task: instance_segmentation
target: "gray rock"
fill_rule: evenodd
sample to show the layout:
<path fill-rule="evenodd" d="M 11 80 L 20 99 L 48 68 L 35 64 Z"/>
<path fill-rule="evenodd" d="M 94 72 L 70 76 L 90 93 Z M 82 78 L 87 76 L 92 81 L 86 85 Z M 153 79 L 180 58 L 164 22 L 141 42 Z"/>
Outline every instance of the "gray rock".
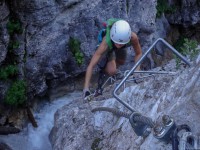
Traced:
<path fill-rule="evenodd" d="M 50 136 L 51 141 L 57 141 L 52 143 L 54 144 L 52 145 L 53 149 L 91 149 L 92 145 L 96 140 L 97 143 L 100 138 L 101 140 L 101 134 L 98 130 L 94 128 L 93 124 L 94 119 L 89 109 L 87 104 L 82 105 L 84 104 L 82 102 L 75 100 L 72 105 L 68 106 L 64 106 L 63 108 L 66 112 L 65 114 L 61 111 L 56 113 L 55 116 L 60 121 L 55 121 L 56 125 L 52 130 Z M 62 141 L 63 144 L 60 143 L 62 139 L 62 137 L 65 137 L 70 140 L 66 140 Z M 63 132 L 62 128 L 59 127 L 63 126 L 66 130 Z M 68 117 L 66 119 L 66 114 L 67 112 Z M 60 138 L 57 137 L 57 134 L 59 134 Z M 74 109 L 69 109 L 72 108 Z"/>
<path fill-rule="evenodd" d="M 6 4 L 5 5 L 5 1 L 1 1 L 0 4 L 0 50 L 1 48 L 0 55 L 0 64 L 5 60 L 7 52 L 7 48 L 9 40 L 9 36 L 6 29 L 6 24 L 8 20 L 7 18 L 9 14 L 9 10 Z"/>
<path fill-rule="evenodd" d="M 175 13 L 168 15 L 168 19 L 170 23 L 175 24 L 183 25 L 185 27 L 189 27 L 199 23 L 200 15 L 199 16 L 199 11 L 200 5 L 198 1 L 186 0 L 183 0 L 179 1 L 171 1 L 172 6 L 174 3 L 176 6 L 180 5 L 180 7 L 176 7 L 177 11 Z"/>
<path fill-rule="evenodd" d="M 42 96 L 46 95 L 48 91 L 50 92 L 52 88 L 59 87 L 60 82 L 65 83 L 69 82 L 69 77 L 78 75 L 84 72 L 96 48 L 98 31 L 102 28 L 102 23 L 111 17 L 127 19 L 130 22 L 132 30 L 139 35 L 142 47 L 144 47 L 152 42 L 152 35 L 155 31 L 155 20 L 154 20 L 156 12 L 155 5 L 156 7 L 156 1 L 152 0 L 147 3 L 144 3 L 136 1 L 111 1 L 93 0 L 89 2 L 88 1 L 72 0 L 68 1 L 62 0 L 44 2 L 33 0 L 29 1 L 25 0 L 19 2 L 15 0 L 7 3 L 12 12 L 17 15 L 15 16 L 22 24 L 23 34 L 14 36 L 20 41 L 20 47 L 15 52 L 20 68 L 20 75 L 25 76 L 29 85 L 28 90 L 29 99 L 32 99 L 36 96 Z M 77 38 L 81 43 L 81 51 L 84 55 L 84 65 L 78 66 L 68 46 L 69 37 Z M 127 64 L 133 64 L 131 57 Z M 2 55 L 2 61 L 6 54 L 5 51 Z M 130 65 L 126 67 L 130 68 Z"/>
<path fill-rule="evenodd" d="M 54 127 L 51 133 L 51 141 L 53 145 L 53 149 L 70 149 L 74 150 L 78 148 L 79 144 L 82 146 L 83 140 L 88 145 L 82 149 L 87 149 L 92 146 L 93 141 L 98 141 L 95 148 L 106 150 L 111 149 L 121 150 L 132 149 L 140 149 L 144 150 L 149 149 L 166 149 L 164 150 L 172 149 L 172 145 L 163 142 L 154 137 L 152 133 L 146 138 L 143 138 L 136 135 L 127 119 L 122 117 L 116 116 L 108 112 L 95 112 L 93 115 L 91 111 L 92 109 L 100 106 L 114 108 L 127 113 L 127 109 L 113 98 L 94 101 L 87 104 L 82 104 L 82 100 L 79 99 L 72 103 L 59 109 L 55 115 Z M 194 135 L 199 135 L 199 120 L 200 120 L 198 111 L 200 107 L 199 100 L 199 92 L 198 90 L 200 85 L 199 78 L 200 77 L 199 70 L 200 62 L 198 58 L 198 62 L 189 68 L 183 68 L 177 72 L 174 59 L 162 68 L 167 71 L 176 71 L 176 74 L 172 75 L 156 75 L 155 78 L 151 77 L 138 84 L 133 84 L 125 89 L 119 96 L 122 100 L 128 103 L 137 111 L 148 117 L 152 118 L 156 123 L 160 123 L 162 115 L 169 115 L 174 119 L 177 125 L 185 124 L 189 125 Z M 163 70 L 159 67 L 154 69 L 155 71 Z"/>
<path fill-rule="evenodd" d="M 198 41 L 200 41 L 199 31 L 200 21 L 200 14 L 199 9 L 200 11 L 200 5 L 199 1 L 185 0 L 177 1 L 173 1 L 169 0 L 172 5 L 174 4 L 176 8 L 176 10 L 174 13 L 168 14 L 166 15 L 168 20 L 170 24 L 174 25 L 179 31 L 182 34 L 179 36 L 185 37 L 192 38 L 190 39 L 195 39 Z"/>
<path fill-rule="evenodd" d="M 28 97 L 31 101 L 34 97 L 47 95 L 51 92 L 53 88 L 59 88 L 60 83 L 67 84 L 72 77 L 77 76 L 85 72 L 85 70 L 90 60 L 96 49 L 98 32 L 102 27 L 102 22 L 103 22 L 112 17 L 121 18 L 128 20 L 133 31 L 138 34 L 142 49 L 145 52 L 152 43 L 159 37 L 166 37 L 166 27 L 168 27 L 168 22 L 164 19 L 155 21 L 156 15 L 156 0 L 152 0 L 144 3 L 143 1 L 114 1 L 96 0 L 88 1 L 73 0 L 65 1 L 67 0 L 45 1 L 29 0 L 15 1 L 2 1 L 0 7 L 2 8 L 0 12 L 1 24 L 0 45 L 1 49 L 0 56 L 0 62 L 5 61 L 10 36 L 8 35 L 6 27 L 8 20 L 12 15 L 21 22 L 23 30 L 23 34 L 15 34 L 13 38 L 20 41 L 20 46 L 14 52 L 19 68 L 20 72 L 19 74 L 20 78 L 26 78 L 29 86 L 28 89 Z M 69 38 L 72 37 L 78 39 L 81 43 L 81 51 L 84 55 L 84 64 L 79 67 L 68 46 Z M 190 5 L 194 6 L 194 4 L 185 1 L 179 5 L 181 5 L 181 10 L 177 12 L 183 14 L 180 19 L 184 18 L 193 17 L 191 24 L 197 24 L 199 17 L 193 14 L 198 14 L 198 5 L 194 7 L 195 9 L 194 13 L 190 8 Z M 146 59 L 145 69 L 153 68 L 155 64 L 150 54 Z M 132 58 L 135 54 L 129 51 L 129 57 L 126 64 L 122 69 L 129 69 L 133 64 Z M 168 17 L 171 24 L 173 21 L 178 21 L 176 13 L 174 16 Z M 163 48 L 161 46 L 157 46 L 159 53 L 162 53 Z M 185 19 L 183 23 L 187 23 L 187 19 Z M 182 12 L 183 10 L 187 10 L 187 12 Z"/>

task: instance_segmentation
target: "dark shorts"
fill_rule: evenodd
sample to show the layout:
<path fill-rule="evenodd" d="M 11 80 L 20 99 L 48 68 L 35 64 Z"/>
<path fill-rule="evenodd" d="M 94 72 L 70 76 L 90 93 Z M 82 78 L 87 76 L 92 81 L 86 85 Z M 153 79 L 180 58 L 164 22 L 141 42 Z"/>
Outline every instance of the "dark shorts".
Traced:
<path fill-rule="evenodd" d="M 115 61 L 120 60 L 126 60 L 127 54 L 126 48 L 122 48 L 124 49 L 116 49 L 111 53 L 108 55 L 109 60 L 108 58 L 109 61 L 113 60 L 117 60 Z"/>
<path fill-rule="evenodd" d="M 98 65 L 100 69 L 104 69 L 106 66 L 107 62 L 114 60 L 116 60 L 117 65 L 120 65 L 124 63 L 126 59 L 127 55 L 127 51 L 126 48 L 121 48 L 123 49 L 115 49 L 111 51 L 109 51 L 107 50 L 103 55 L 101 59 L 98 64 Z"/>

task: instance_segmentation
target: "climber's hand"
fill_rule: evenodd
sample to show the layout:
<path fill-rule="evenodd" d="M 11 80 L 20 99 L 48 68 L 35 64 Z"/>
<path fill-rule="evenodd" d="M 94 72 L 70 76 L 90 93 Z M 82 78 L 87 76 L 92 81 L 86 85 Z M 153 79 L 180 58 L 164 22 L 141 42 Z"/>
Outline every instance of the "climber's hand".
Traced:
<path fill-rule="evenodd" d="M 91 93 L 89 89 L 87 88 L 85 89 L 83 89 L 83 96 L 84 100 L 87 96 L 91 95 Z"/>

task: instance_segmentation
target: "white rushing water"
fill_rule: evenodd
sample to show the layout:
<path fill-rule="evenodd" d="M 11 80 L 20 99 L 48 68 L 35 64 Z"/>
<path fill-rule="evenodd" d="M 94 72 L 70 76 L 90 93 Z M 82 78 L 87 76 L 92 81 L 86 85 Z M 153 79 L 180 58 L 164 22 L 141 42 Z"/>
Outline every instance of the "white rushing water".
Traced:
<path fill-rule="evenodd" d="M 49 134 L 53 126 L 54 120 L 54 115 L 57 110 L 58 109 L 63 106 L 70 103 L 71 102 L 81 96 L 81 92 L 75 92 L 64 96 L 61 98 L 57 99 L 50 103 L 46 103 L 39 112 L 34 113 L 35 118 L 38 124 L 38 128 L 33 128 L 31 124 L 29 123 L 27 127 L 20 134 L 2 135 L 0 136 L 0 140 L 5 142 L 6 143 L 14 150 L 52 150 L 51 145 L 49 139 Z"/>

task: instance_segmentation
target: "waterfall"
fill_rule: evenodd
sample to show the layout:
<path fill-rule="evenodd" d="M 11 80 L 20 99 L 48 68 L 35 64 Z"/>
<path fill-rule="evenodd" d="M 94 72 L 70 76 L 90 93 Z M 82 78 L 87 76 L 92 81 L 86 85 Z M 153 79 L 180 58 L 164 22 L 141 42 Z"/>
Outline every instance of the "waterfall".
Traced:
<path fill-rule="evenodd" d="M 34 113 L 35 118 L 38 124 L 38 128 L 33 128 L 30 122 L 25 129 L 24 127 L 23 131 L 17 134 L 4 135 L 0 135 L 0 140 L 4 142 L 8 145 L 14 150 L 52 150 L 51 145 L 49 139 L 49 134 L 53 126 L 54 122 L 54 115 L 57 110 L 63 106 L 68 104 L 82 95 L 81 94 L 80 92 L 73 92 L 55 100 L 51 102 L 46 102 L 39 111 Z"/>

